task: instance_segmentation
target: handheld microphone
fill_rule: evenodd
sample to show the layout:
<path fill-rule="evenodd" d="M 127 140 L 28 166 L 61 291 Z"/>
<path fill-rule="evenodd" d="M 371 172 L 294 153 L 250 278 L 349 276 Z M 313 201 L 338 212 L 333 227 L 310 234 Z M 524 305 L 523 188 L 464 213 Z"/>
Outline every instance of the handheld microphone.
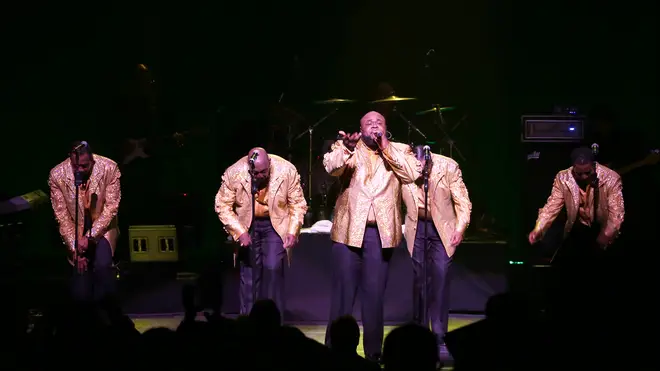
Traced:
<path fill-rule="evenodd" d="M 426 145 L 423 147 L 424 155 L 425 160 L 429 160 L 430 158 L 430 146 Z"/>
<path fill-rule="evenodd" d="M 374 134 L 376 138 L 378 138 L 382 137 L 383 134 L 381 132 L 377 132 Z"/>
<path fill-rule="evenodd" d="M 89 144 L 85 141 L 81 141 L 80 144 L 79 144 L 73 148 L 72 152 L 76 152 L 83 148 L 86 148 L 88 145 Z"/>
<path fill-rule="evenodd" d="M 599 153 L 599 145 L 597 143 L 593 143 L 591 146 L 591 149 L 594 156 L 598 155 Z"/>
<path fill-rule="evenodd" d="M 254 151 L 250 157 L 249 159 L 249 163 L 253 165 L 258 156 L 258 152 L 256 151 Z"/>

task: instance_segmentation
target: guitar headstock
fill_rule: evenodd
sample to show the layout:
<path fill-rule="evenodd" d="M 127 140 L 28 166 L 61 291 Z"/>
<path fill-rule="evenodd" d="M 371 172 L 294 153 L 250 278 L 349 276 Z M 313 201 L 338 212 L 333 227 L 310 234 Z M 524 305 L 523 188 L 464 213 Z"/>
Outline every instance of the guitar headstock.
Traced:
<path fill-rule="evenodd" d="M 660 160 L 660 149 L 654 149 L 648 154 L 642 162 L 646 165 L 653 165 L 657 164 Z"/>

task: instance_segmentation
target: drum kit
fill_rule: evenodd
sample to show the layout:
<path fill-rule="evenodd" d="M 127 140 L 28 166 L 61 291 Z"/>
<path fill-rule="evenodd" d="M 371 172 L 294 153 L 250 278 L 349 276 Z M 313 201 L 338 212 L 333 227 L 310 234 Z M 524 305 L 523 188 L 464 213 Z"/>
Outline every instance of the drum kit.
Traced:
<path fill-rule="evenodd" d="M 315 140 L 315 132 L 319 127 L 340 111 L 349 111 L 349 106 L 360 105 L 364 108 L 364 103 L 353 99 L 337 98 L 313 101 L 312 103 L 328 113 L 312 123 L 304 130 L 297 135 L 291 135 L 291 129 L 288 138 L 289 161 L 291 161 L 294 143 L 305 138 L 307 142 L 306 161 L 292 161 L 297 164 L 303 176 L 302 181 L 310 207 L 316 208 L 313 219 L 319 220 L 328 219 L 332 205 L 328 203 L 336 196 L 338 183 L 325 172 L 322 165 L 322 155 L 329 151 L 330 146 L 336 139 L 336 131 L 331 137 L 322 137 L 322 154 L 315 150 L 315 146 L 321 147 Z M 441 142 L 448 147 L 448 156 L 453 158 L 457 155 L 461 161 L 466 161 L 450 134 L 463 120 L 449 128 L 445 116 L 445 112 L 454 111 L 455 107 L 436 104 L 430 104 L 425 110 L 413 111 L 415 116 L 420 119 L 430 116 L 439 135 L 427 135 L 410 119 L 404 114 L 419 98 L 396 96 L 392 90 L 391 95 L 376 100 L 368 101 L 363 113 L 372 110 L 386 112 L 389 117 L 388 127 L 393 128 L 398 127 L 392 120 L 404 122 L 407 135 L 404 141 L 393 137 L 391 131 L 387 133 L 388 138 L 413 145 L 413 136 L 418 139 L 418 144 L 433 144 L 432 138 L 438 136 L 442 138 Z M 312 218 L 311 213 L 307 218 Z M 312 221 L 308 220 L 306 225 Z"/>

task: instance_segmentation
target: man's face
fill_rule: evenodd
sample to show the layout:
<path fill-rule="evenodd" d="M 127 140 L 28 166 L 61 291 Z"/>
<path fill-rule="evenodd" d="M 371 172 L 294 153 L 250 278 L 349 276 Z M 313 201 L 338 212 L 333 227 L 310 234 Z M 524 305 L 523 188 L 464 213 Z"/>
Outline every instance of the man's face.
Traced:
<path fill-rule="evenodd" d="M 589 183 L 593 178 L 595 171 L 593 163 L 587 163 L 585 164 L 574 164 L 572 172 L 574 177 L 577 183 L 581 185 L 585 185 Z"/>
<path fill-rule="evenodd" d="M 251 174 L 256 181 L 260 184 L 267 182 L 270 174 L 270 159 L 266 159 L 262 160 L 259 158 L 254 162 L 254 166 L 252 170 L 251 169 Z"/>
<path fill-rule="evenodd" d="M 374 139 L 375 133 L 379 132 L 385 135 L 386 131 L 386 125 L 385 120 L 382 115 L 375 112 L 370 112 L 362 118 L 361 123 L 361 129 L 362 139 L 367 145 L 371 145 L 375 144 Z"/>
<path fill-rule="evenodd" d="M 71 157 L 72 170 L 75 172 L 79 172 L 82 173 L 84 178 L 88 178 L 91 173 L 94 163 L 92 157 L 88 154 L 80 154 L 76 160 L 76 157 L 74 153 Z M 77 163 L 76 162 L 77 159 Z"/>

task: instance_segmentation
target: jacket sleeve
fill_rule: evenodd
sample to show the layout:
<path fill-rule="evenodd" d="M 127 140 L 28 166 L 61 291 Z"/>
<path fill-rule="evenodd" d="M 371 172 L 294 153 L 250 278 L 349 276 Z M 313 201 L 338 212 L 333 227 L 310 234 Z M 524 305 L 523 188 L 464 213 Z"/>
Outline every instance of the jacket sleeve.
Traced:
<path fill-rule="evenodd" d="M 608 219 L 606 228 L 604 233 L 609 236 L 615 235 L 619 233 L 622 224 L 624 220 L 625 214 L 624 202 L 621 177 L 617 174 L 616 174 L 612 181 L 612 184 L 609 190 L 608 199 Z"/>
<path fill-rule="evenodd" d="M 297 171 L 292 170 L 289 181 L 287 193 L 287 201 L 290 219 L 289 225 L 287 230 L 290 235 L 298 236 L 304 221 L 304 217 L 307 211 L 308 206 L 302 189 L 300 177 Z"/>
<path fill-rule="evenodd" d="M 392 170 L 401 181 L 404 184 L 414 183 L 421 175 L 421 164 L 414 155 L 411 148 L 405 145 L 405 149 L 398 149 L 393 143 L 389 143 L 386 148 L 382 149 L 381 152 L 385 161 L 391 166 Z"/>
<path fill-rule="evenodd" d="M 102 212 L 96 221 L 92 224 L 91 235 L 93 239 L 97 239 L 105 234 L 109 225 L 117 215 L 121 198 L 121 192 L 120 179 L 121 175 L 120 171 L 116 165 L 113 165 L 105 175 L 107 184 L 105 191 L 105 200 Z"/>
<path fill-rule="evenodd" d="M 68 249 L 72 251 L 74 249 L 75 231 L 75 225 L 68 211 L 64 194 L 52 172 L 49 176 L 48 182 L 50 190 L 50 198 L 56 220 L 58 221 L 60 235 Z"/>
<path fill-rule="evenodd" d="M 344 145 L 342 141 L 338 140 L 331 146 L 331 151 L 325 154 L 323 158 L 323 162 L 326 172 L 332 176 L 340 177 L 343 174 L 346 167 L 351 165 L 351 159 L 353 158 L 355 151 L 351 151 Z"/>
<path fill-rule="evenodd" d="M 557 174 L 554 181 L 551 193 L 544 207 L 539 210 L 539 215 L 537 219 L 536 225 L 534 230 L 544 234 L 559 214 L 564 205 L 564 199 L 563 192 L 561 188 L 561 182 L 559 178 L 559 174 Z"/>
<path fill-rule="evenodd" d="M 225 172 L 222 177 L 221 185 L 215 197 L 215 210 L 220 220 L 228 234 L 236 241 L 242 234 L 247 232 L 247 228 L 243 226 L 239 220 L 237 215 L 234 210 L 234 206 L 236 199 L 236 190 L 231 186 L 228 174 Z"/>
<path fill-rule="evenodd" d="M 449 168 L 449 180 L 450 190 L 457 218 L 456 231 L 463 232 L 466 230 L 469 225 L 471 216 L 472 206 L 467 188 L 464 183 L 462 176 L 462 172 L 457 164 Z"/>

